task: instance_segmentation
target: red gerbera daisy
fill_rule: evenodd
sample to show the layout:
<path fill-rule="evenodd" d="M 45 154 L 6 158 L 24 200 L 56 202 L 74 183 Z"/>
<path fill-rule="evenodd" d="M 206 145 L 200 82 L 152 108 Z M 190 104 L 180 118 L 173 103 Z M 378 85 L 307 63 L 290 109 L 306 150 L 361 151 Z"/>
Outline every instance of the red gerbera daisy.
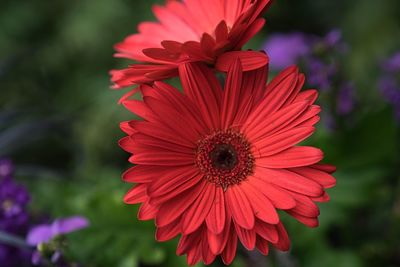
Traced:
<path fill-rule="evenodd" d="M 117 52 L 114 56 L 136 60 L 148 64 L 140 64 L 132 65 L 126 69 L 111 71 L 112 79 L 115 84 L 113 88 L 120 88 L 139 83 L 147 83 L 157 80 L 161 80 L 178 75 L 178 66 L 183 63 L 193 61 L 202 61 L 215 66 L 218 70 L 226 72 L 232 60 L 243 55 L 238 50 L 261 29 L 265 22 L 260 16 L 265 9 L 270 5 L 271 0 L 191 0 L 177 1 L 169 0 L 165 6 L 154 6 L 153 11 L 159 22 L 144 22 L 138 25 L 139 33 L 128 36 L 123 42 L 115 45 Z M 267 57 L 262 52 L 252 52 L 241 58 L 244 70 L 259 68 L 267 63 Z"/>
<path fill-rule="evenodd" d="M 244 73 L 239 59 L 229 69 L 223 90 L 211 70 L 201 63 L 191 63 L 180 65 L 179 70 L 184 93 L 162 82 L 155 82 L 153 86 L 142 85 L 143 101 L 127 100 L 123 103 L 128 109 L 145 120 L 122 123 L 121 127 L 129 135 L 120 141 L 121 147 L 133 154 L 130 160 L 135 166 L 124 173 L 124 181 L 137 184 L 127 193 L 124 199 L 127 204 L 142 203 L 137 216 L 142 220 L 155 219 L 157 228 L 156 239 L 165 242 L 181 233 L 177 254 L 187 254 L 188 264 L 192 265 L 200 261 L 209 264 L 220 254 L 225 264 L 230 264 L 235 256 L 238 238 L 248 250 L 257 249 L 266 256 L 270 244 L 281 250 L 289 250 L 289 239 L 276 210 L 283 210 L 305 225 L 315 228 L 318 224 L 319 209 L 315 202 L 324 202 L 330 200 L 324 189 L 335 186 L 335 179 L 330 175 L 335 169 L 332 165 L 318 164 L 324 156 L 320 149 L 307 146 L 294 146 L 314 133 L 320 108 L 313 104 L 317 97 L 316 90 L 300 91 L 304 83 L 304 75 L 299 73 L 297 67 L 290 67 L 281 73 L 266 86 L 267 72 L 266 67 Z"/>

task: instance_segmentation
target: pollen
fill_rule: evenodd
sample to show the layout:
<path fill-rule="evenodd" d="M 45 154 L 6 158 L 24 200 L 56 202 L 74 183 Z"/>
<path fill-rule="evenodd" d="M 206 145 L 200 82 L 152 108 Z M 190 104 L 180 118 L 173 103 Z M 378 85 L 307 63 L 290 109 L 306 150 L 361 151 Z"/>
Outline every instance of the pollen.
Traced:
<path fill-rule="evenodd" d="M 231 185 L 239 184 L 253 173 L 254 157 L 251 152 L 251 146 L 244 135 L 234 129 L 230 129 L 225 131 L 216 131 L 211 134 L 204 137 L 197 142 L 196 159 L 196 163 L 201 172 L 204 174 L 204 178 L 208 181 L 222 187 L 225 190 Z"/>

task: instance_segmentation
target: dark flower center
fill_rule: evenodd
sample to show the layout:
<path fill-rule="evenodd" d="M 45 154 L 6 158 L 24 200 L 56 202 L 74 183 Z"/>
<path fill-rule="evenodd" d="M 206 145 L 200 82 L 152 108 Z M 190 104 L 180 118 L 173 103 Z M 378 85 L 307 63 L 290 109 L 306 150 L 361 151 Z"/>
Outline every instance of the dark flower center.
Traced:
<path fill-rule="evenodd" d="M 222 187 L 225 191 L 229 185 L 238 184 L 253 173 L 254 158 L 251 152 L 251 147 L 244 135 L 237 131 L 233 130 L 227 130 L 225 131 L 217 131 L 201 139 L 198 143 L 196 154 L 196 163 L 200 170 L 204 174 L 204 178 L 210 182 Z"/>
<path fill-rule="evenodd" d="M 211 160 L 214 167 L 218 169 L 229 170 L 233 169 L 236 166 L 237 162 L 237 157 L 235 149 L 229 144 L 219 144 L 215 146 L 215 148 L 210 152 L 209 156 Z"/>
<path fill-rule="evenodd" d="M 8 212 L 12 210 L 15 204 L 13 200 L 9 199 L 4 200 L 1 204 L 3 205 L 1 205 L 2 209 L 6 212 Z"/>

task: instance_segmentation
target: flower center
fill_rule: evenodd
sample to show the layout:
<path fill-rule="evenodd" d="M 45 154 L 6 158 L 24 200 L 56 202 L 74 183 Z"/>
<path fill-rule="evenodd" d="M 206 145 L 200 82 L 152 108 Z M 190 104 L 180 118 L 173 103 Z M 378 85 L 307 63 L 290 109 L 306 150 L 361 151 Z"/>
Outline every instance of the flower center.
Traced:
<path fill-rule="evenodd" d="M 235 149 L 229 144 L 217 144 L 213 150 L 209 153 L 209 156 L 214 167 L 218 169 L 226 170 L 230 170 L 234 168 L 236 166 L 237 162 L 237 157 Z"/>
<path fill-rule="evenodd" d="M 222 187 L 225 191 L 229 185 L 238 184 L 253 173 L 254 158 L 251 152 L 251 147 L 244 135 L 237 131 L 231 129 L 224 131 L 218 131 L 206 136 L 198 142 L 196 154 L 196 164 L 204 175 L 204 178 L 210 182 Z"/>
<path fill-rule="evenodd" d="M 14 206 L 14 201 L 10 200 L 11 199 L 7 199 L 3 201 L 1 207 L 2 205 L 2 209 L 6 212 L 10 211 Z"/>

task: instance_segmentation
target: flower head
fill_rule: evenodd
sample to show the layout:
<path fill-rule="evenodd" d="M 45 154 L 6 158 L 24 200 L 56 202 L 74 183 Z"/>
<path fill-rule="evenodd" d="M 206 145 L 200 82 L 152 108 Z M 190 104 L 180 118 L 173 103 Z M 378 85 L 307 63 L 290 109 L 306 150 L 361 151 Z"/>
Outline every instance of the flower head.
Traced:
<path fill-rule="evenodd" d="M 49 224 L 44 224 L 36 226 L 29 231 L 27 238 L 27 243 L 31 245 L 37 245 L 41 243 L 46 243 L 55 237 L 77 231 L 84 228 L 88 227 L 89 223 L 87 219 L 83 217 L 79 216 L 74 216 L 72 217 L 56 219 L 53 223 Z"/>
<path fill-rule="evenodd" d="M 8 159 L 0 159 L 0 230 L 10 235 L 21 236 L 25 234 L 28 227 L 29 220 L 29 216 L 26 209 L 30 199 L 29 193 L 24 186 L 18 184 L 13 180 L 14 167 L 12 161 Z M 11 245 L 4 244 L 0 244 L 0 260 L 1 266 L 8 267 L 23 266 L 29 262 L 30 252 Z"/>
<path fill-rule="evenodd" d="M 120 88 L 139 83 L 147 83 L 172 77 L 178 76 L 178 65 L 193 61 L 202 61 L 222 71 L 227 71 L 227 67 L 236 57 L 241 57 L 244 69 L 254 69 L 266 64 L 266 58 L 264 54 L 257 52 L 246 53 L 246 57 L 238 50 L 261 29 L 265 22 L 261 15 L 271 4 L 272 0 L 186 0 L 182 1 L 170 0 L 163 6 L 154 6 L 153 11 L 159 22 L 143 22 L 139 24 L 138 29 L 139 33 L 128 36 L 125 40 L 114 47 L 117 51 L 115 56 L 139 61 L 140 64 L 133 65 L 126 69 L 111 71 L 112 79 L 115 88 Z"/>
<path fill-rule="evenodd" d="M 20 233 L 25 227 L 28 221 L 28 215 L 26 211 L 26 207 L 30 200 L 30 196 L 26 188 L 22 186 L 15 183 L 11 176 L 7 176 L 0 179 L 0 230 L 1 230 L 13 233 Z"/>
<path fill-rule="evenodd" d="M 209 265 L 219 254 L 227 265 L 235 258 L 238 239 L 249 250 L 257 249 L 267 255 L 270 244 L 281 250 L 288 250 L 291 242 L 276 210 L 283 210 L 305 225 L 317 227 L 319 210 L 315 202 L 324 202 L 330 200 L 324 189 L 335 186 L 335 180 L 330 174 L 336 169 L 332 166 L 318 163 L 324 158 L 322 151 L 313 147 L 295 145 L 313 134 L 318 119 L 319 107 L 313 104 L 317 97 L 316 90 L 300 91 L 305 79 L 295 66 L 286 69 L 266 86 L 267 74 L 266 67 L 244 73 L 241 62 L 238 58 L 229 69 L 223 89 L 212 71 L 201 63 L 189 63 L 178 66 L 184 93 L 162 82 L 155 82 L 153 86 L 142 85 L 143 101 L 127 100 L 123 102 L 128 109 L 145 120 L 121 123 L 121 128 L 129 135 L 120 141 L 121 147 L 133 154 L 129 161 L 136 165 L 124 173 L 123 180 L 136 184 L 126 195 L 124 199 L 127 204 L 142 203 L 137 216 L 142 220 L 155 219 L 157 228 L 156 237 L 158 241 L 165 241 L 181 234 L 177 251 L 178 255 L 187 254 L 187 262 L 191 265 L 201 261 Z"/>
<path fill-rule="evenodd" d="M 30 245 L 37 247 L 37 251 L 34 252 L 32 256 L 32 264 L 37 265 L 45 260 L 49 260 L 53 264 L 57 264 L 57 266 L 64 266 L 63 251 L 66 246 L 64 235 L 73 232 L 83 229 L 89 226 L 89 222 L 86 218 L 79 216 L 74 216 L 72 217 L 56 219 L 52 224 L 44 224 L 33 227 L 29 232 L 26 238 L 26 242 Z"/>

